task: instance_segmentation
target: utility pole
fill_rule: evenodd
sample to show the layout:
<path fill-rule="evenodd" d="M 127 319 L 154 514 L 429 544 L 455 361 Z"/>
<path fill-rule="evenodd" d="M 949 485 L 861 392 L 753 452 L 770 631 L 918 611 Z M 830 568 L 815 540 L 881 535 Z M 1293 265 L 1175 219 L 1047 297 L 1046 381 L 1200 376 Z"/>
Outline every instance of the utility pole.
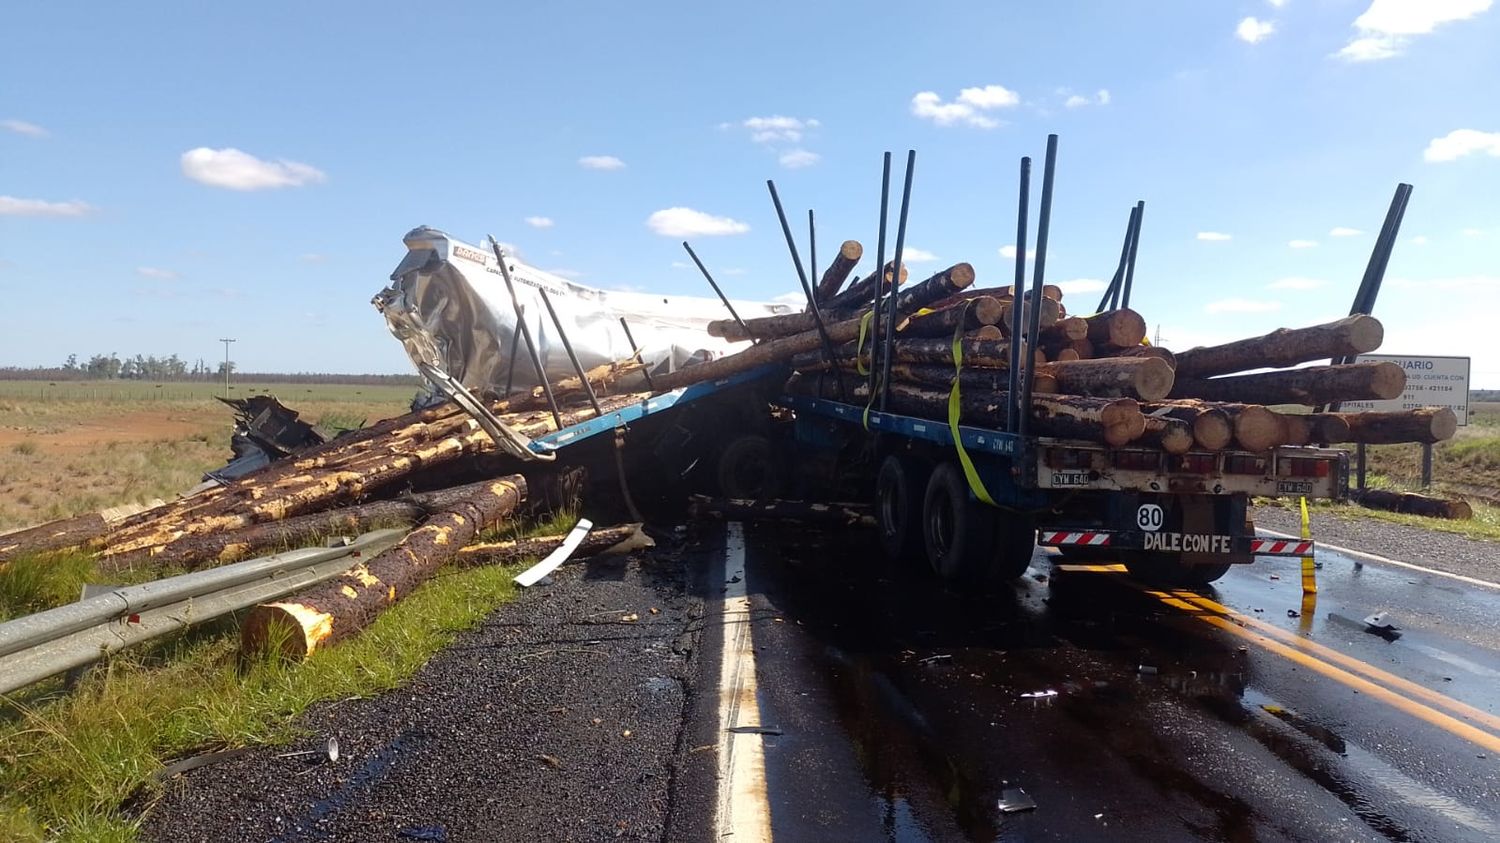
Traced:
<path fill-rule="evenodd" d="M 224 382 L 224 398 L 228 398 L 229 385 L 230 381 L 230 344 L 237 340 L 233 338 L 221 338 L 220 341 L 224 343 L 225 347 Z"/>

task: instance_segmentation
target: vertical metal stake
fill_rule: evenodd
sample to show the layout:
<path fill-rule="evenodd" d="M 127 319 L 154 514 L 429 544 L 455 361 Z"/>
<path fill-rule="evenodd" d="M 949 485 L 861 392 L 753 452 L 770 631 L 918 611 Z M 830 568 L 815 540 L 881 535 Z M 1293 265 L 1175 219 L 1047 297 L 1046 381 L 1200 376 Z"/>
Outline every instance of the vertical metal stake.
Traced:
<path fill-rule="evenodd" d="M 869 391 L 872 401 L 875 394 L 879 362 L 877 351 L 882 348 L 880 340 L 884 333 L 880 318 L 884 278 L 885 252 L 891 161 L 892 155 L 888 150 L 883 157 L 883 162 L 876 269 L 877 277 L 872 308 L 872 329 L 870 339 Z M 899 273 L 894 277 L 899 280 Z"/>
<path fill-rule="evenodd" d="M 510 346 L 506 385 L 503 397 L 508 397 L 512 392 L 516 361 L 518 356 L 520 339 L 520 321 L 524 319 L 524 307 L 522 307 L 518 319 L 517 325 L 513 331 L 512 341 Z"/>
<path fill-rule="evenodd" d="M 628 342 L 629 346 L 632 350 L 632 356 L 644 366 L 645 366 L 644 360 L 639 349 L 634 340 L 627 322 L 624 317 L 620 317 L 620 323 Z M 655 390 L 648 368 L 643 368 L 642 373 L 650 390 L 654 392 Z"/>
<path fill-rule="evenodd" d="M 1123 309 L 1129 307 L 1135 269 L 1137 253 L 1144 213 L 1144 201 L 1142 200 L 1135 205 L 1134 224 L 1134 231 L 1131 237 L 1122 295 L 1120 304 Z"/>
<path fill-rule="evenodd" d="M 497 240 L 491 236 L 490 241 L 517 316 L 517 324 L 529 352 L 537 378 L 541 385 L 556 426 L 562 428 L 560 413 L 535 342 L 524 318 L 524 309 L 517 298 L 512 278 L 510 274 L 505 255 L 500 248 Z"/>
<path fill-rule="evenodd" d="M 715 292 L 719 297 L 734 320 L 739 324 L 741 328 L 752 341 L 756 339 L 735 310 L 730 302 L 696 254 L 687 242 L 683 241 L 683 246 Z"/>
<path fill-rule="evenodd" d="M 836 355 L 816 300 L 814 292 L 800 258 L 795 242 L 773 181 L 767 179 L 767 185 L 797 273 L 808 303 L 808 310 L 812 315 L 823 346 L 826 360 L 832 370 L 837 371 Z M 848 400 L 842 376 L 838 376 L 836 383 L 837 393 L 842 401 Z"/>
<path fill-rule="evenodd" d="M 1049 133 L 1044 164 L 1043 181 L 1039 211 L 1036 257 L 1034 261 L 1031 296 L 1033 302 L 1029 316 L 1027 336 L 1028 345 L 1023 351 L 1022 416 L 1024 430 L 1024 420 L 1029 419 L 1034 380 L 1034 343 L 1040 332 L 1041 301 L 1043 297 L 1046 257 L 1050 230 L 1050 218 L 1056 161 L 1058 136 Z M 1030 471 L 1030 462 L 1023 462 Z M 1014 366 L 1018 361 L 1011 361 Z"/>
<path fill-rule="evenodd" d="M 1430 487 L 1432 483 L 1433 465 L 1433 444 L 1424 442 L 1422 445 L 1422 485 L 1424 489 Z"/>
<path fill-rule="evenodd" d="M 1027 414 L 1027 410 L 1021 406 L 1019 362 L 1024 345 L 1022 338 L 1024 331 L 1022 296 L 1025 280 L 1025 257 L 1028 234 L 1029 188 L 1031 168 L 1031 157 L 1023 157 L 1021 161 L 1016 244 L 1016 260 L 1012 293 L 1012 315 L 1010 353 L 1010 364 L 1008 373 L 1007 432 L 1016 433 L 1024 428 L 1025 422 L 1020 419 Z"/>
<path fill-rule="evenodd" d="M 545 307 L 563 345 L 570 362 L 574 369 L 597 416 L 602 416 L 602 408 L 582 366 L 566 334 L 562 324 L 551 302 L 547 293 L 544 289 L 539 291 Z"/>
<path fill-rule="evenodd" d="M 899 306 L 899 286 L 915 158 L 915 150 L 908 150 L 901 206 L 899 211 L 896 243 L 893 258 L 894 265 L 888 309 L 881 383 L 880 410 L 884 413 L 887 405 Z"/>
<path fill-rule="evenodd" d="M 1358 443 L 1356 447 L 1356 488 L 1360 491 L 1366 490 L 1366 473 L 1367 467 L 1365 443 Z"/>

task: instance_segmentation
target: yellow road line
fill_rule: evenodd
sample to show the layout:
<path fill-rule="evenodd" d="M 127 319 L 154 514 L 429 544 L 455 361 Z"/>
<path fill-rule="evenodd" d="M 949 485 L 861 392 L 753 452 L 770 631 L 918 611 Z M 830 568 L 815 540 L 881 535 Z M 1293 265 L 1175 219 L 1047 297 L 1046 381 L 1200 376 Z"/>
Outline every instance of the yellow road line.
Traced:
<path fill-rule="evenodd" d="M 1265 621 L 1238 613 L 1210 599 L 1194 593 L 1178 591 L 1176 595 L 1241 623 L 1251 626 L 1287 643 L 1293 647 L 1336 664 L 1400 691 L 1439 706 L 1496 732 L 1500 732 L 1500 718 L 1438 692 L 1391 673 L 1334 649 L 1291 633 Z"/>
<path fill-rule="evenodd" d="M 1067 572 L 1123 573 L 1127 571 L 1126 566 L 1122 564 L 1090 564 L 1061 563 L 1053 565 L 1056 570 Z"/>

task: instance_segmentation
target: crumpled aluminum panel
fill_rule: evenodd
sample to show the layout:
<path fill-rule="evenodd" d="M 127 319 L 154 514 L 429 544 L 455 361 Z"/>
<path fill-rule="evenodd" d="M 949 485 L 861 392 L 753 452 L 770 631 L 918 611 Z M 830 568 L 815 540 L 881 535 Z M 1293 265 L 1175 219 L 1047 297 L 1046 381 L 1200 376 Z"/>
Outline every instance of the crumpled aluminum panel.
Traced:
<path fill-rule="evenodd" d="M 437 229 L 418 227 L 403 238 L 409 252 L 391 275 L 392 283 L 372 300 L 413 362 L 435 365 L 475 392 L 500 394 L 507 383 L 517 316 L 492 250 L 458 241 Z M 671 371 L 693 360 L 711 359 L 744 348 L 746 343 L 733 343 L 707 335 L 707 322 L 728 317 L 721 301 L 713 298 L 602 290 L 582 285 L 532 267 L 507 255 L 511 277 L 549 380 L 555 380 L 575 374 L 538 291 L 545 289 L 584 369 L 626 359 L 633 352 L 619 321 L 624 316 L 647 364 L 653 371 Z M 790 312 L 793 308 L 784 304 L 733 301 L 742 318 Z M 514 386 L 538 385 L 522 339 L 514 369 Z"/>

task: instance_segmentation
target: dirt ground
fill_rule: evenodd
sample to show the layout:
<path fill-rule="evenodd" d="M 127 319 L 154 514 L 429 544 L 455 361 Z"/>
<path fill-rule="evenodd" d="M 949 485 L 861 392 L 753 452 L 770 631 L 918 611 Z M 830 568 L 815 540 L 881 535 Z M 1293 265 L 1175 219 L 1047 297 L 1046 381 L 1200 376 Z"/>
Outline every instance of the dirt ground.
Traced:
<path fill-rule="evenodd" d="M 111 442 L 117 443 L 170 441 L 188 437 L 202 430 L 206 424 L 212 427 L 227 427 L 227 422 L 212 423 L 207 419 L 191 415 L 178 408 L 160 408 L 150 410 L 134 411 L 103 418 L 81 418 L 71 423 L 52 421 L 40 428 L 20 426 L 0 427 L 0 450 L 8 451 L 25 442 L 32 442 L 45 454 L 81 453 Z"/>

